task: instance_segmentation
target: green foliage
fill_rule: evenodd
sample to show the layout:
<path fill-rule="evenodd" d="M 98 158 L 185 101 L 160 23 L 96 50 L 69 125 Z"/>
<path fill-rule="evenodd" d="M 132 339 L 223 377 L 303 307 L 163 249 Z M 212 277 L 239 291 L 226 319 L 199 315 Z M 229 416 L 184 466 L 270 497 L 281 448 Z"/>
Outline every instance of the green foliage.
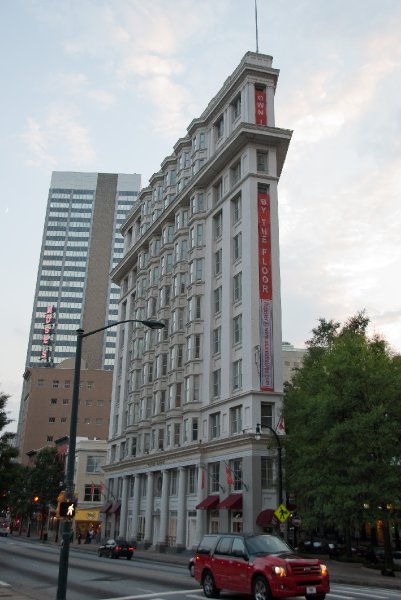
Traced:
<path fill-rule="evenodd" d="M 350 318 L 341 329 L 339 324 L 320 319 L 319 325 L 313 332 L 302 368 L 297 371 L 292 382 L 285 387 L 284 412 L 287 433 L 286 444 L 286 467 L 287 489 L 295 494 L 305 527 L 314 527 L 321 523 L 346 528 L 351 524 L 378 518 L 386 518 L 386 504 L 401 505 L 399 486 L 401 470 L 401 358 L 393 355 L 385 341 L 377 337 L 369 338 L 366 332 L 369 321 L 363 312 Z"/>
<path fill-rule="evenodd" d="M 0 510 L 2 510 L 9 505 L 9 488 L 14 478 L 18 466 L 15 460 L 18 455 L 18 451 L 12 444 L 15 434 L 8 432 L 0 434 Z M 0 392 L 0 433 L 11 421 L 8 417 L 5 409 L 7 401 L 9 397 L 6 393 Z"/>
<path fill-rule="evenodd" d="M 38 453 L 36 457 L 35 464 L 31 472 L 30 479 L 30 485 L 32 496 L 37 495 L 40 499 L 40 503 L 42 506 L 50 504 L 57 505 L 57 499 L 60 489 L 60 485 L 63 475 L 63 466 L 59 458 L 56 447 L 44 447 Z"/>

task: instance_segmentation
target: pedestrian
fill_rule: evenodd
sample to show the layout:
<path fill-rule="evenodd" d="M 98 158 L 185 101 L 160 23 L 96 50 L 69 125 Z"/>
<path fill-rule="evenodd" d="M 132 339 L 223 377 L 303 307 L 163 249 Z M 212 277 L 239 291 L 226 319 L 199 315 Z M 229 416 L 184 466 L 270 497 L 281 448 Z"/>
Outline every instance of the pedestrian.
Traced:
<path fill-rule="evenodd" d="M 85 537 L 85 544 L 89 544 L 91 540 L 89 530 L 88 530 Z"/>
<path fill-rule="evenodd" d="M 78 541 L 78 544 L 81 544 L 82 535 L 80 531 L 79 532 L 77 537 Z"/>

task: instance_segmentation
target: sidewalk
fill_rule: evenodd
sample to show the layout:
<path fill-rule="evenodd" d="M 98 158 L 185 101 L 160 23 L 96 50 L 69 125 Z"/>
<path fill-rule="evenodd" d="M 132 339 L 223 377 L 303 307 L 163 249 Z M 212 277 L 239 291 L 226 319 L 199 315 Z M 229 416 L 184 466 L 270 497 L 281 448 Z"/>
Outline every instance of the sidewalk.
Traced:
<path fill-rule="evenodd" d="M 386 589 L 399 590 L 401 595 L 401 572 L 396 572 L 395 577 L 382 576 L 380 571 L 365 567 L 360 563 L 347 563 L 338 561 L 331 559 L 326 556 L 320 556 L 321 560 L 324 561 L 328 568 L 331 582 L 349 585 L 353 585 L 382 588 Z M 153 550 L 135 550 L 133 559 L 152 560 L 156 562 L 160 562 L 186 566 L 191 555 L 188 551 L 181 553 L 165 552 L 167 553 L 160 553 Z M 0 586 L 0 599 L 9 600 L 30 600 L 28 596 L 21 594 L 17 590 L 10 587 L 4 587 Z M 96 553 L 99 545 L 95 543 L 87 544 L 77 544 L 75 541 L 70 547 L 70 555 L 80 551 Z M 43 543 L 37 538 L 22 538 L 26 541 L 29 541 L 33 544 Z M 50 545 L 60 546 L 54 542 L 50 541 L 45 543 Z"/>

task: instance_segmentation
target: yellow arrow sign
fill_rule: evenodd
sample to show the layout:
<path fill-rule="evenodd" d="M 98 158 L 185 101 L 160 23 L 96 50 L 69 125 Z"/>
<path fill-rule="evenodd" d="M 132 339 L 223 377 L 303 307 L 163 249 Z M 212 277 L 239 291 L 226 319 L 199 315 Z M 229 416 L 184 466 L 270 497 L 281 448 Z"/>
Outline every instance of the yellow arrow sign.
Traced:
<path fill-rule="evenodd" d="M 290 515 L 290 513 L 284 504 L 280 504 L 279 506 L 274 513 L 274 514 L 278 520 L 282 523 L 286 521 Z"/>

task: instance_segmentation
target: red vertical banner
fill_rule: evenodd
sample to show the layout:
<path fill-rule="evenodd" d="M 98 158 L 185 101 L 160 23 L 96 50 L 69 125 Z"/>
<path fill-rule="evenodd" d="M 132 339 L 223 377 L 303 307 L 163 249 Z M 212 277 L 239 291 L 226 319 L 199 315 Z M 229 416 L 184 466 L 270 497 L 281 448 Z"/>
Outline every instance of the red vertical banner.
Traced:
<path fill-rule="evenodd" d="M 259 291 L 260 313 L 259 323 L 260 325 L 260 370 L 261 390 L 273 391 L 274 387 L 273 380 L 273 334 L 272 311 L 272 280 L 271 257 L 271 229 L 270 206 L 270 198 L 268 194 L 260 192 L 258 194 L 258 236 L 259 258 Z"/>
<path fill-rule="evenodd" d="M 265 89 L 259 89 L 255 88 L 255 121 L 257 125 L 262 125 L 266 126 L 267 124 L 266 98 L 266 93 Z"/>

